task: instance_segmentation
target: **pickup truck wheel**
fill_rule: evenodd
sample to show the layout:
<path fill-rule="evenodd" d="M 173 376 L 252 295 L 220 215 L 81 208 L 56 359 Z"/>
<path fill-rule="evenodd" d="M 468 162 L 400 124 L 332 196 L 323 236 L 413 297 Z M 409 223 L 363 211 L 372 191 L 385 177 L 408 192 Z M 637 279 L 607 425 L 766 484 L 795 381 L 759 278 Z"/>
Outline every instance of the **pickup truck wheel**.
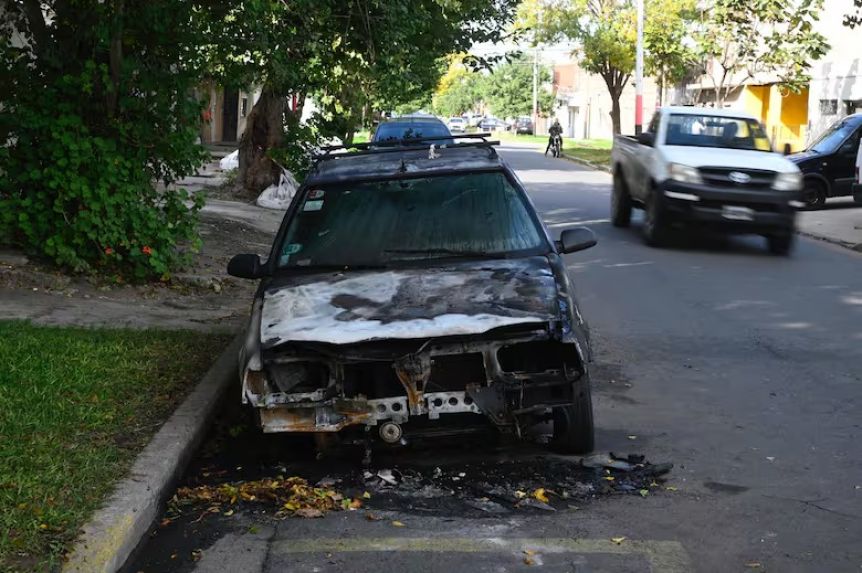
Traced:
<path fill-rule="evenodd" d="M 591 452 L 594 447 L 594 429 L 591 396 L 589 384 L 585 384 L 573 405 L 553 410 L 553 438 L 550 445 L 554 451 L 563 454 L 571 454 L 582 455 Z"/>
<path fill-rule="evenodd" d="M 772 235 L 767 237 L 769 251 L 773 254 L 778 255 L 788 255 L 792 250 L 794 242 L 794 236 L 792 233 Z"/>
<path fill-rule="evenodd" d="M 611 201 L 611 220 L 614 227 L 628 227 L 630 223 L 633 206 L 623 175 L 618 172 L 614 174 Z"/>
<path fill-rule="evenodd" d="M 661 245 L 666 241 L 667 229 L 665 218 L 660 202 L 657 197 L 657 191 L 653 190 L 649 196 L 645 210 L 644 222 L 642 227 L 645 241 L 648 245 L 656 247 Z"/>
<path fill-rule="evenodd" d="M 803 194 L 803 201 L 805 204 L 807 209 L 812 210 L 821 208 L 826 203 L 826 190 L 821 182 L 811 179 L 806 179 L 804 183 Z"/>

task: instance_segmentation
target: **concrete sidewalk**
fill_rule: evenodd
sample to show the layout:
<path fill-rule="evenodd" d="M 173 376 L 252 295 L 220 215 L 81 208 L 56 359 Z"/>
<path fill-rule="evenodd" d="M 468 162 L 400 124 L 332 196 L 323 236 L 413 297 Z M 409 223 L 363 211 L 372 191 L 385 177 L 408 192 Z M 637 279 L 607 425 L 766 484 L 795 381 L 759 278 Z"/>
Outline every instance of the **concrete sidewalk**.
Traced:
<path fill-rule="evenodd" d="M 797 229 L 802 234 L 845 246 L 862 252 L 862 206 L 853 202 L 852 198 L 830 199 L 822 210 L 799 212 L 797 219 Z"/>

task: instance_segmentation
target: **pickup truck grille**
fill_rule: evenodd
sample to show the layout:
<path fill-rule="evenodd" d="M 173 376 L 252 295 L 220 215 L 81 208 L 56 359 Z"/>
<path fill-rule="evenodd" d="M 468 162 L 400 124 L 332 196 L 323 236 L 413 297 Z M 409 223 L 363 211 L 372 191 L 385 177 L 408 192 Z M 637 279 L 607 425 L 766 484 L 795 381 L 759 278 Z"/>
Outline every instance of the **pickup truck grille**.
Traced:
<path fill-rule="evenodd" d="M 704 167 L 699 169 L 705 184 L 719 187 L 753 189 L 771 189 L 776 173 L 772 171 L 745 169 L 738 169 L 719 167 Z M 748 182 L 742 182 L 736 181 L 730 175 L 738 173 L 749 177 Z"/>

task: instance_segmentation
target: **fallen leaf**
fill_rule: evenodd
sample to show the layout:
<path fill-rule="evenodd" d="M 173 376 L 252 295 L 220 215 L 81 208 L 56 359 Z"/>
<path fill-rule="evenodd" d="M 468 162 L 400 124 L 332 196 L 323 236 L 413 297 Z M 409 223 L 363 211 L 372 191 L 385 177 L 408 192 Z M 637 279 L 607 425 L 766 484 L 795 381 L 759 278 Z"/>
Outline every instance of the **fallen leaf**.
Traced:
<path fill-rule="evenodd" d="M 191 552 L 191 556 L 193 560 L 194 561 L 198 561 L 201 559 L 202 555 L 202 550 L 200 549 L 196 549 Z"/>
<path fill-rule="evenodd" d="M 531 566 L 535 564 L 535 561 L 530 557 L 524 557 L 523 561 L 525 565 Z"/>
<path fill-rule="evenodd" d="M 362 496 L 365 499 L 369 499 L 371 498 L 371 494 L 369 492 L 365 491 Z"/>
<path fill-rule="evenodd" d="M 615 477 L 613 476 L 604 476 L 603 479 L 607 481 L 615 481 Z"/>
<path fill-rule="evenodd" d="M 294 515 L 298 517 L 309 518 L 319 518 L 324 516 L 323 512 L 321 510 L 313 508 L 300 508 L 294 512 Z"/>
<path fill-rule="evenodd" d="M 745 563 L 745 567 L 753 569 L 758 569 L 762 567 L 762 564 L 759 562 L 747 562 L 749 563 Z"/>
<path fill-rule="evenodd" d="M 644 497 L 648 496 L 649 492 L 648 489 L 641 489 L 640 488 L 639 493 L 642 497 Z"/>
<path fill-rule="evenodd" d="M 526 549 L 522 552 L 525 554 L 529 556 L 532 556 L 536 554 L 536 550 Z"/>
<path fill-rule="evenodd" d="M 522 499 L 526 497 L 527 496 L 526 492 L 520 491 L 521 490 L 516 490 L 514 493 L 515 497 L 518 499 Z"/>
<path fill-rule="evenodd" d="M 395 520 L 396 521 L 392 521 L 392 525 L 396 527 L 405 527 L 405 524 L 399 521 Z"/>
<path fill-rule="evenodd" d="M 667 486 L 664 488 L 668 491 L 676 491 L 679 489 L 675 486 Z"/>
<path fill-rule="evenodd" d="M 234 514 L 234 510 L 232 509 L 227 511 L 222 515 L 229 517 L 233 515 Z"/>
<path fill-rule="evenodd" d="M 626 537 L 620 536 L 622 537 L 613 537 L 612 536 L 611 541 L 618 545 L 620 545 L 625 539 L 626 541 Z"/>
<path fill-rule="evenodd" d="M 367 520 L 372 521 L 380 521 L 384 519 L 385 518 L 376 515 L 372 513 L 368 512 L 365 516 Z"/>
<path fill-rule="evenodd" d="M 772 462 L 775 460 L 775 457 L 771 456 L 768 456 L 766 457 L 767 461 Z"/>
<path fill-rule="evenodd" d="M 629 435 L 626 437 L 630 440 L 636 440 L 637 438 L 637 436 L 635 435 Z"/>
<path fill-rule="evenodd" d="M 362 507 L 362 501 L 357 498 L 350 501 L 348 509 L 352 511 L 356 510 Z"/>
<path fill-rule="evenodd" d="M 165 518 L 161 520 L 160 525 L 161 527 L 165 527 L 171 524 L 172 523 L 172 519 L 168 518 Z"/>
<path fill-rule="evenodd" d="M 538 500 L 544 503 L 548 503 L 549 499 L 545 493 L 545 488 L 537 488 L 533 493 L 533 497 Z"/>

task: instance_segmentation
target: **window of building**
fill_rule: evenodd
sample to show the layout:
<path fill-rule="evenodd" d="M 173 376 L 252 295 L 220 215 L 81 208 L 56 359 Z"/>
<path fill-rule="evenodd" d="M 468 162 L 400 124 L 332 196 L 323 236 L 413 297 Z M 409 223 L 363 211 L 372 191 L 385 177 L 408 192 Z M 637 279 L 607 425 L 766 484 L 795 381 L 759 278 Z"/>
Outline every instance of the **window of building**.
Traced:
<path fill-rule="evenodd" d="M 823 115 L 837 115 L 838 111 L 838 99 L 831 99 L 827 100 L 821 99 L 820 102 L 820 113 Z"/>
<path fill-rule="evenodd" d="M 845 111 L 845 115 L 850 115 L 862 112 L 862 100 L 849 100 L 844 102 L 846 107 Z"/>

